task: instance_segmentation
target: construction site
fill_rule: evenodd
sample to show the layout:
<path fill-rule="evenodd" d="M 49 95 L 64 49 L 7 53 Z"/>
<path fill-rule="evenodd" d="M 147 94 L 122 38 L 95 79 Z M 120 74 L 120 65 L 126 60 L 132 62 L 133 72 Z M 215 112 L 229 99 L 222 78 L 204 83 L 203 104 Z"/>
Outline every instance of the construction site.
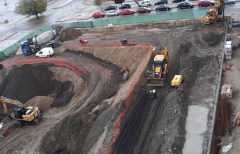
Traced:
<path fill-rule="evenodd" d="M 222 80 L 222 66 L 224 58 L 224 43 L 229 32 L 228 25 L 229 20 L 225 19 L 227 23 L 223 22 L 208 26 L 203 26 L 199 20 L 186 20 L 170 22 L 97 28 L 91 29 L 73 29 L 61 27 L 55 28 L 60 34 L 61 45 L 55 49 L 54 57 L 42 58 L 36 58 L 34 54 L 30 56 L 18 55 L 10 56 L 0 63 L 5 67 L 0 70 L 0 90 L 1 96 L 19 101 L 26 106 L 37 106 L 42 114 L 41 121 L 36 125 L 25 125 L 20 128 L 13 127 L 14 121 L 5 116 L 4 109 L 0 104 L 0 112 L 2 125 L 9 126 L 8 130 L 1 135 L 0 153 L 10 153 L 14 154 L 23 153 L 43 153 L 96 154 L 104 153 L 125 154 L 149 153 L 153 154 L 166 153 L 189 153 L 194 152 L 188 147 L 195 146 L 199 153 L 216 153 L 221 146 L 228 145 L 218 137 L 220 133 L 223 137 L 227 129 L 231 127 L 230 110 L 218 109 L 228 105 L 218 105 L 219 101 L 226 98 L 220 97 L 220 88 L 223 83 L 230 83 L 226 79 Z M 155 55 L 161 54 L 164 49 L 168 49 L 168 69 L 162 86 L 148 86 L 148 78 L 151 73 Z M 172 87 L 171 82 L 175 75 L 183 75 L 183 81 L 178 88 Z M 188 117 L 192 112 L 199 112 L 199 118 L 195 121 L 204 121 L 200 124 L 192 123 Z M 197 139 L 189 139 L 192 130 L 203 126 L 204 130 L 199 130 Z M 85 46 L 79 44 L 79 38 L 88 40 L 89 44 Z M 236 39 L 240 35 L 240 31 L 233 31 L 232 40 Z M 7 113 L 11 113 L 16 106 L 9 104 Z M 156 91 L 155 98 L 150 96 L 152 89 Z M 120 45 L 122 39 L 129 41 L 124 45 Z M 220 116 L 223 120 L 214 120 Z M 221 125 L 221 130 L 217 130 Z"/>

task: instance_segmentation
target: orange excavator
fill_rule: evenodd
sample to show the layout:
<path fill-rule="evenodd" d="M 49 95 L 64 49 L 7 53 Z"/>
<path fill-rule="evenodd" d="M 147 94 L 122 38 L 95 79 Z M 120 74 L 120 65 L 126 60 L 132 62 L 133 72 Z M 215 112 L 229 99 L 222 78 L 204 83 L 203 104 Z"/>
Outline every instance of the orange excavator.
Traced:
<path fill-rule="evenodd" d="M 211 24 L 215 22 L 221 21 L 222 19 L 223 18 L 224 18 L 224 0 L 218 0 L 217 5 L 218 6 L 214 6 L 213 9 L 211 9 L 206 12 L 206 16 L 202 17 L 201 18 L 201 22 L 204 24 Z M 222 15 L 223 15 L 223 17 L 219 16 Z"/>

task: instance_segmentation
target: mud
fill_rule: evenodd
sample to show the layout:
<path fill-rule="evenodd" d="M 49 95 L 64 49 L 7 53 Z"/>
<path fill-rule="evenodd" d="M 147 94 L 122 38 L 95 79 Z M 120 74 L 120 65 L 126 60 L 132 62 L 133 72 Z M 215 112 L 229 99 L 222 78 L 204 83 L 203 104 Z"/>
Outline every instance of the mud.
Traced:
<path fill-rule="evenodd" d="M 61 33 L 64 42 L 60 47 L 56 48 L 54 57 L 71 61 L 88 72 L 82 73 L 80 78 L 73 70 L 48 64 L 24 64 L 1 70 L 1 79 L 0 92 L 4 96 L 24 102 L 28 105 L 37 105 L 44 110 L 43 119 L 39 125 L 32 127 L 24 127 L 20 129 L 15 129 L 1 144 L 1 153 L 102 153 L 106 153 L 117 129 L 117 122 L 120 114 L 126 110 L 126 94 L 132 82 L 136 82 L 137 85 L 133 94 L 130 107 L 119 128 L 120 133 L 112 148 L 114 153 L 181 153 L 185 138 L 185 124 L 188 106 L 194 104 L 210 108 L 214 101 L 217 83 L 216 79 L 220 68 L 219 61 L 221 54 L 219 47 L 223 37 L 223 28 L 203 28 L 197 25 L 190 25 L 181 27 L 157 28 L 145 29 L 147 26 L 139 26 L 139 30 L 126 29 L 122 31 L 99 31 L 95 33 L 88 33 L 78 30 L 64 29 Z M 145 87 L 147 67 L 142 75 L 140 81 L 133 81 L 139 66 L 150 50 L 144 46 L 150 42 L 157 48 L 152 55 L 158 54 L 165 46 L 169 49 L 170 69 L 165 86 L 157 89 L 157 99 L 153 100 L 147 97 L 139 101 L 143 88 L 146 93 L 150 88 Z M 176 73 L 184 76 L 184 83 L 176 90 L 171 89 L 170 84 L 171 80 Z M 136 42 L 140 46 L 126 47 L 117 45 L 122 38 L 127 38 L 129 42 Z M 83 47 L 78 44 L 78 35 L 90 42 L 91 47 Z M 119 72 L 125 66 L 130 72 L 130 77 L 128 81 L 122 81 L 123 72 Z M 24 58 L 19 56 L 7 59 L 5 63 Z M 134 107 L 140 102 L 139 111 Z M 2 148 L 7 145 L 11 145 L 10 149 Z"/>

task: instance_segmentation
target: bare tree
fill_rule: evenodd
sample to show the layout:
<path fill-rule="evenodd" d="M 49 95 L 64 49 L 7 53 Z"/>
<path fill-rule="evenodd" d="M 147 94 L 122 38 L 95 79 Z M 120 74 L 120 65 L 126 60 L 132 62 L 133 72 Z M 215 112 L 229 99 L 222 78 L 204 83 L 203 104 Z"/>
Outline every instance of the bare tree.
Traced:
<path fill-rule="evenodd" d="M 102 2 L 102 0 L 94 0 L 94 5 L 96 6 L 100 6 L 101 10 L 103 11 L 103 10 L 101 6 Z"/>

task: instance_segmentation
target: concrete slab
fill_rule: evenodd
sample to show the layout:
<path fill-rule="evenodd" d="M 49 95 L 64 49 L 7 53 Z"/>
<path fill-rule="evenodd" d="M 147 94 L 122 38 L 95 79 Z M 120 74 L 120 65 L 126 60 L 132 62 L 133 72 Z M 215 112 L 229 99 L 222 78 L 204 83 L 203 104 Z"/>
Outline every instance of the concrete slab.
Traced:
<path fill-rule="evenodd" d="M 185 125 L 186 134 L 185 139 L 186 137 L 186 143 L 185 141 L 184 146 L 182 152 L 184 154 L 202 154 L 203 150 L 202 148 L 203 142 L 204 136 L 203 138 L 204 133 L 207 129 L 207 120 L 208 122 L 207 116 L 209 111 L 207 108 L 195 105 L 192 105 L 188 107 L 188 115 L 186 121 L 186 127 Z"/>

